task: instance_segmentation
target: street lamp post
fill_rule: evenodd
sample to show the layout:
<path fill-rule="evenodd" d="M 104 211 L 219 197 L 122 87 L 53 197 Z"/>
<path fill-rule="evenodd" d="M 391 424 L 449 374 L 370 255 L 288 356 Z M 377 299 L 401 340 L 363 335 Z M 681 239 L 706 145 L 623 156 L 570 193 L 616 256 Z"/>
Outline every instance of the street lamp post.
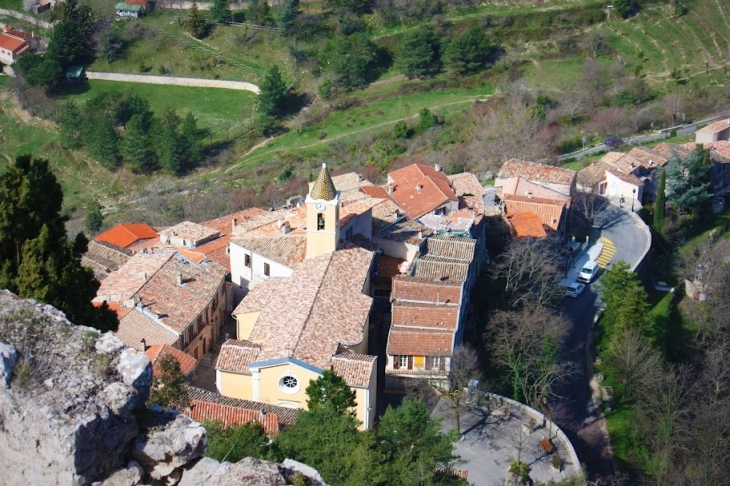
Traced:
<path fill-rule="evenodd" d="M 634 205 L 636 190 L 636 188 L 633 188 L 632 191 L 633 194 L 632 199 L 632 213 L 634 210 Z"/>

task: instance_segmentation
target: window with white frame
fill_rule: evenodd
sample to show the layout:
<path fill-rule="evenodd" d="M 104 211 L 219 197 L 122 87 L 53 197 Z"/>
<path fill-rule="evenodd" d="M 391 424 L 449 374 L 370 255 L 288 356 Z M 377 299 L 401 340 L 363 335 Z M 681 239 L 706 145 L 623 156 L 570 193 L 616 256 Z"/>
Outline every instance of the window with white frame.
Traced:
<path fill-rule="evenodd" d="M 292 394 L 297 393 L 300 389 L 301 385 L 299 381 L 295 375 L 291 372 L 286 372 L 279 381 L 279 389 L 283 392 L 288 394 Z"/>

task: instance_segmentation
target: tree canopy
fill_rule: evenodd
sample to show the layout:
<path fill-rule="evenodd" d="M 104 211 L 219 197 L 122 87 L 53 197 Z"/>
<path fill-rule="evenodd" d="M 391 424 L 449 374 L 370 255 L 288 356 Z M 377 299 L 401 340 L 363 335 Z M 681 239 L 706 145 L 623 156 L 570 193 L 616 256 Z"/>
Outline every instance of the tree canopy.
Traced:
<path fill-rule="evenodd" d="M 346 412 L 356 406 L 355 397 L 355 393 L 347 384 L 344 379 L 331 370 L 325 370 L 320 377 L 316 380 L 311 381 L 306 389 L 306 393 L 308 397 L 307 404 L 308 408 L 312 409 L 325 403 L 330 403 L 337 412 L 341 413 Z"/>
<path fill-rule="evenodd" d="M 65 218 L 60 215 L 63 199 L 61 187 L 50 170 L 48 160 L 34 159 L 28 154 L 19 157 L 0 174 L 0 263 L 0 287 L 6 288 L 24 298 L 33 298 L 52 305 L 63 311 L 72 322 L 97 328 L 101 330 L 116 330 L 118 323 L 116 315 L 105 306 L 95 307 L 91 303 L 100 284 L 95 278 L 92 270 L 81 265 L 81 257 L 89 242 L 81 233 L 72 243 L 65 234 Z"/>
<path fill-rule="evenodd" d="M 698 214 L 707 209 L 714 196 L 710 180 L 711 162 L 709 151 L 699 145 L 683 158 L 675 152 L 670 159 L 666 171 L 667 198 L 676 205 L 680 211 Z"/>
<path fill-rule="evenodd" d="M 287 88 L 281 76 L 278 66 L 274 65 L 269 69 L 260 86 L 260 92 L 258 96 L 257 107 L 257 111 L 264 116 L 274 116 L 279 115 L 284 111 L 287 98 Z"/>
<path fill-rule="evenodd" d="M 235 463 L 246 457 L 264 459 L 268 457 L 269 449 L 269 440 L 262 425 L 255 421 L 247 422 L 240 425 L 226 427 L 219 421 L 205 421 L 203 425 L 206 429 L 208 440 L 205 455 L 221 462 L 225 461 Z"/>
<path fill-rule="evenodd" d="M 150 397 L 147 404 L 155 404 L 166 408 L 174 406 L 185 408 L 188 403 L 187 382 L 181 370 L 179 361 L 172 354 L 164 354 L 159 360 L 158 364 L 160 372 L 159 378 L 154 378 L 151 388 Z"/>
<path fill-rule="evenodd" d="M 353 88 L 363 86 L 370 82 L 373 78 L 378 56 L 378 47 L 372 42 L 367 34 L 360 32 L 345 36 L 339 36 L 332 39 L 328 42 L 323 59 L 323 68 L 333 73 L 336 77 L 336 84 L 348 88 Z"/>
<path fill-rule="evenodd" d="M 437 74 L 441 68 L 441 47 L 439 39 L 432 27 L 419 27 L 406 33 L 397 47 L 395 65 L 407 78 L 425 77 Z"/>
<path fill-rule="evenodd" d="M 619 328 L 636 328 L 640 329 L 647 323 L 648 315 L 648 305 L 646 301 L 647 295 L 635 272 L 631 272 L 627 263 L 622 260 L 613 265 L 604 272 L 599 283 L 602 294 L 602 300 L 605 305 L 605 310 L 602 318 L 604 325 Z"/>
<path fill-rule="evenodd" d="M 459 75 L 475 72 L 484 67 L 491 57 L 493 49 L 482 28 L 478 27 L 473 27 L 465 33 L 457 37 L 450 42 L 444 53 L 444 61 L 448 69 Z"/>
<path fill-rule="evenodd" d="M 218 23 L 223 23 L 227 22 L 231 20 L 230 4 L 229 0 L 214 0 L 211 8 L 210 13 L 212 20 Z"/>

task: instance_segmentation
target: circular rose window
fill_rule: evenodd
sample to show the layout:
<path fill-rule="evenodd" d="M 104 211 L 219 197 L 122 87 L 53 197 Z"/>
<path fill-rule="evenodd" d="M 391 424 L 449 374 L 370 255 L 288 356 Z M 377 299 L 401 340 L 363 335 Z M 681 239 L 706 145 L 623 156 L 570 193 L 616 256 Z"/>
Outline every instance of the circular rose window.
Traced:
<path fill-rule="evenodd" d="M 296 377 L 290 374 L 288 374 L 280 379 L 279 385 L 280 389 L 284 392 L 290 394 L 296 393 L 300 387 L 299 383 Z"/>

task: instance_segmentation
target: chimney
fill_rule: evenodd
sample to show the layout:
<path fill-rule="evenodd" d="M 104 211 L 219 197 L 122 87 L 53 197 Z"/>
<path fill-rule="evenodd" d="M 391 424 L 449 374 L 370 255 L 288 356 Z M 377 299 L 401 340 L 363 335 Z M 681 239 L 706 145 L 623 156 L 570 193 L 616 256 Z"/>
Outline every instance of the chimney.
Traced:
<path fill-rule="evenodd" d="M 140 342 L 140 349 L 142 352 L 146 352 L 147 348 L 146 341 L 143 337 Z"/>
<path fill-rule="evenodd" d="M 145 272 L 143 276 L 143 280 L 145 283 L 148 279 L 148 276 L 146 272 Z"/>
<path fill-rule="evenodd" d="M 233 218 L 232 221 L 232 232 L 235 232 L 235 228 L 237 223 L 237 218 Z"/>
<path fill-rule="evenodd" d="M 434 165 L 434 170 L 438 172 L 441 172 L 442 170 L 441 166 L 438 163 Z"/>
<path fill-rule="evenodd" d="M 289 233 L 291 230 L 290 224 L 285 222 L 280 226 L 280 230 L 281 234 L 285 235 Z"/>
<path fill-rule="evenodd" d="M 183 284 L 183 277 L 181 273 L 178 273 L 177 276 L 177 284 L 178 286 L 182 286 Z"/>
<path fill-rule="evenodd" d="M 418 234 L 418 238 L 421 239 L 423 238 L 423 231 L 421 231 L 419 230 Z"/>
<path fill-rule="evenodd" d="M 435 274 L 435 281 L 441 281 L 442 277 L 442 275 L 440 271 L 436 271 Z"/>
<path fill-rule="evenodd" d="M 415 189 L 418 191 L 422 190 L 423 186 L 419 184 L 417 185 L 416 185 Z"/>
<path fill-rule="evenodd" d="M 392 195 L 394 190 L 394 189 L 392 184 L 388 184 L 388 188 L 387 191 L 389 195 Z"/>

